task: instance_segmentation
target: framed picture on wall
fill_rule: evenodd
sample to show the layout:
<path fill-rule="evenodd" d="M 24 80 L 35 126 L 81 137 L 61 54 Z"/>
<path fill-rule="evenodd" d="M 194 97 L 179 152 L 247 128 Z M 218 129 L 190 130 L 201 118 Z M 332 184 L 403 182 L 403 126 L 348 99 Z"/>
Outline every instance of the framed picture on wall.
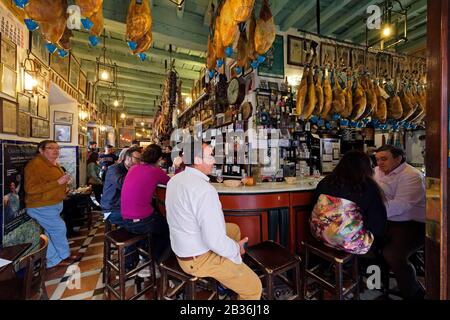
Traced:
<path fill-rule="evenodd" d="M 51 55 L 50 56 L 50 67 L 57 73 L 65 80 L 67 81 L 69 76 L 69 61 L 70 59 L 67 55 L 65 58 L 61 58 L 58 54 L 53 54 Z"/>
<path fill-rule="evenodd" d="M 54 127 L 54 140 L 58 142 L 71 142 L 71 132 L 72 126 L 70 125 L 55 124 Z"/>
<path fill-rule="evenodd" d="M 31 98 L 30 96 L 30 100 L 29 111 L 31 116 L 37 116 L 37 110 L 38 112 L 37 105 L 38 101 L 37 96 L 32 96 Z"/>
<path fill-rule="evenodd" d="M 337 58 L 338 64 L 339 66 L 348 67 L 350 66 L 350 48 L 346 47 L 337 47 Z"/>
<path fill-rule="evenodd" d="M 84 72 L 80 70 L 79 81 L 79 90 L 84 94 L 86 94 L 87 76 L 84 73 Z"/>
<path fill-rule="evenodd" d="M 5 37 L 0 37 L 1 42 L 0 55 L 0 60 L 2 64 L 3 64 L 14 71 L 16 71 L 17 49 L 16 45 L 11 41 Z"/>
<path fill-rule="evenodd" d="M 17 134 L 18 109 L 17 102 L 12 101 L 0 98 L 0 105 L 1 109 L 0 116 L 1 117 L 0 126 L 1 132 L 4 133 Z"/>
<path fill-rule="evenodd" d="M 46 66 L 50 65 L 49 64 L 49 61 L 50 55 L 48 51 L 45 46 L 46 42 L 41 35 L 40 32 L 30 32 L 30 48 L 31 52 L 40 62 Z"/>
<path fill-rule="evenodd" d="M 79 85 L 80 69 L 80 65 L 76 59 L 73 55 L 70 55 L 70 65 L 69 78 L 69 82 L 74 88 L 78 89 Z"/>
<path fill-rule="evenodd" d="M 30 96 L 29 96 L 26 94 L 22 93 L 18 93 L 17 98 L 18 105 L 19 111 L 28 112 L 30 112 Z"/>
<path fill-rule="evenodd" d="M 38 116 L 43 118 L 48 119 L 48 115 L 49 111 L 48 112 L 49 107 L 48 102 L 48 96 L 44 96 L 40 95 L 38 97 Z"/>
<path fill-rule="evenodd" d="M 60 111 L 54 111 L 54 121 L 55 123 L 64 124 L 73 124 L 73 113 L 66 112 Z"/>
<path fill-rule="evenodd" d="M 50 138 L 50 125 L 48 120 L 38 119 L 40 120 L 39 124 L 43 139 L 44 138 Z"/>
<path fill-rule="evenodd" d="M 303 64 L 303 39 L 290 35 L 288 35 L 287 40 L 287 48 L 287 63 L 290 65 L 298 66 L 302 66 Z"/>
<path fill-rule="evenodd" d="M 261 76 L 284 79 L 284 38 L 280 35 L 276 35 L 275 39 L 271 48 L 265 55 L 265 61 L 259 66 L 258 71 L 258 75 Z"/>
<path fill-rule="evenodd" d="M 0 64 L 0 80 L 1 80 L 0 84 L 0 88 L 2 92 L 14 98 L 16 98 L 17 82 L 17 75 L 16 71 L 13 70 L 8 67 L 4 64 Z"/>
<path fill-rule="evenodd" d="M 18 135 L 22 137 L 30 137 L 30 115 L 26 113 L 22 112 L 19 112 L 18 123 Z"/>
<path fill-rule="evenodd" d="M 322 44 L 321 47 L 321 57 L 320 62 L 321 60 L 321 65 L 332 64 L 336 65 L 336 56 L 337 58 L 336 48 L 334 45 L 330 44 Z"/>

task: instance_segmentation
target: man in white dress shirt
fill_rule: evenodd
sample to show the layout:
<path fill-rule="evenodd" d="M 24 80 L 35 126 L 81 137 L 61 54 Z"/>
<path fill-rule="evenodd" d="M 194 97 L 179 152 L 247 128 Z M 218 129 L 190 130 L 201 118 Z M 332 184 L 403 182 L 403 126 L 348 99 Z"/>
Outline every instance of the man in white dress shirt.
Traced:
<path fill-rule="evenodd" d="M 166 202 L 167 220 L 169 225 L 171 246 L 176 255 L 181 268 L 187 273 L 199 277 L 211 277 L 217 280 L 225 286 L 238 294 L 240 300 L 257 300 L 261 298 L 262 285 L 258 276 L 243 262 L 241 257 L 245 252 L 244 245 L 248 240 L 247 236 L 241 240 L 240 229 L 236 224 L 225 223 L 222 207 L 216 189 L 210 184 L 207 175 L 211 174 L 215 161 L 213 155 L 213 148 L 205 143 L 197 152 L 193 151 L 193 165 L 187 166 L 184 171 L 174 176 L 167 184 Z M 187 158 L 184 163 L 192 163 Z"/>
<path fill-rule="evenodd" d="M 388 219 L 386 234 L 386 244 L 383 250 L 383 256 L 396 277 L 399 289 L 405 299 L 423 299 L 425 292 L 417 280 L 415 270 L 408 258 L 424 244 L 425 238 L 425 183 L 423 174 L 417 169 L 406 163 L 406 157 L 403 150 L 386 144 L 376 151 L 376 159 L 378 167 L 375 168 L 375 179 L 383 190 L 387 200 L 386 206 Z"/>

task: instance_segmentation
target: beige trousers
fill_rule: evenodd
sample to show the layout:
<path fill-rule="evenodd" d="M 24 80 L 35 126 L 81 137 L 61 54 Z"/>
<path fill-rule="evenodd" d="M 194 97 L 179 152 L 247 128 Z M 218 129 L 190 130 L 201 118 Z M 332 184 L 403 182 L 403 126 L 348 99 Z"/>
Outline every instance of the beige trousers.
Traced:
<path fill-rule="evenodd" d="M 237 293 L 240 300 L 259 300 L 262 292 L 262 285 L 258 276 L 245 264 L 236 264 L 228 259 L 218 255 L 210 251 L 192 260 L 186 261 L 178 260 L 180 267 L 187 273 L 199 277 L 212 277 L 228 288 Z M 241 240 L 240 229 L 238 225 L 230 223 L 226 223 L 226 233 L 229 237 L 237 242 Z"/>

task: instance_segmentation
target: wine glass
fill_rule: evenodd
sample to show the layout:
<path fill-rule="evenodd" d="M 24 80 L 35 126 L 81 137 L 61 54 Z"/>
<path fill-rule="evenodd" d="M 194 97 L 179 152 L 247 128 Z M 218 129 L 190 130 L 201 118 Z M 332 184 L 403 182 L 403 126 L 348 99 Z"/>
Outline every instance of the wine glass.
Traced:
<path fill-rule="evenodd" d="M 247 175 L 244 171 L 242 174 L 242 178 L 241 180 L 244 187 L 245 187 L 247 180 Z"/>
<path fill-rule="evenodd" d="M 218 183 L 222 183 L 224 179 L 223 178 L 222 174 L 222 170 L 216 170 L 216 180 Z"/>

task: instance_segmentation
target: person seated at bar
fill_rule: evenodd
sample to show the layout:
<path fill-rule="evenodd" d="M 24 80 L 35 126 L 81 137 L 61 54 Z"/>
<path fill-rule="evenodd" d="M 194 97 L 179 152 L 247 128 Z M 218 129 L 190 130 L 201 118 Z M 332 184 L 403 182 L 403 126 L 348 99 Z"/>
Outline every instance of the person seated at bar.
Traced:
<path fill-rule="evenodd" d="M 139 147 L 133 147 L 131 148 L 127 148 L 124 154 L 124 160 L 121 162 L 112 166 L 108 170 L 103 187 L 103 195 L 101 201 L 101 206 L 104 216 L 104 220 L 107 220 L 113 224 L 121 226 L 123 225 L 123 221 L 121 213 L 121 193 L 124 181 L 129 169 L 141 162 L 141 155 Z"/>
<path fill-rule="evenodd" d="M 102 181 L 99 177 L 100 172 L 100 168 L 98 164 L 99 157 L 98 153 L 91 153 L 88 159 L 87 160 L 87 184 L 92 187 L 95 197 L 95 199 L 99 205 L 101 201 L 101 199 L 103 186 L 103 182 Z"/>
<path fill-rule="evenodd" d="M 183 171 L 185 171 L 184 170 L 186 166 L 184 162 L 183 161 L 183 151 L 180 151 L 178 156 L 174 158 L 173 163 L 173 167 L 174 165 L 175 170 L 174 174 L 177 174 Z"/>
<path fill-rule="evenodd" d="M 143 234 L 150 233 L 154 242 L 155 258 L 157 263 L 161 262 L 168 253 L 170 248 L 169 231 L 166 219 L 152 205 L 152 201 L 157 185 L 160 184 L 166 185 L 170 178 L 159 166 L 162 156 L 162 149 L 157 145 L 153 144 L 146 147 L 142 155 L 142 162 L 133 166 L 128 172 L 125 178 L 121 194 L 121 212 L 123 220 L 123 227 L 133 234 Z"/>
<path fill-rule="evenodd" d="M 240 228 L 235 224 L 225 223 L 224 216 L 217 191 L 209 182 L 208 176 L 212 173 L 215 161 L 212 155 L 213 148 L 204 143 L 197 151 L 185 152 L 184 162 L 191 165 L 186 167 L 184 171 L 174 176 L 167 185 L 166 202 L 167 219 L 169 224 L 171 245 L 180 266 L 186 273 L 200 277 L 212 277 L 239 295 L 239 299 L 248 300 L 259 300 L 261 296 L 262 286 L 260 279 L 242 260 L 241 256 L 245 253 L 244 244 L 248 242 L 248 237 L 241 239 Z"/>
<path fill-rule="evenodd" d="M 403 150 L 390 145 L 385 145 L 376 150 L 377 167 L 375 169 L 375 178 L 386 195 L 387 201 L 387 213 L 388 217 L 386 239 L 386 243 L 383 249 L 383 257 L 395 275 L 399 289 L 404 299 L 424 299 L 425 291 L 417 279 L 415 269 L 408 259 L 411 255 L 424 245 L 425 237 L 425 186 L 424 175 L 417 169 L 406 163 L 406 157 Z"/>
<path fill-rule="evenodd" d="M 37 155 L 26 164 L 24 171 L 25 202 L 28 214 L 31 218 L 35 219 L 44 230 L 49 239 L 46 256 L 47 260 L 47 268 L 60 267 L 66 267 L 79 258 L 77 257 L 70 257 L 70 252 L 68 240 L 66 234 L 66 226 L 60 215 L 63 208 L 63 201 L 66 195 L 66 186 L 71 180 L 70 175 L 66 174 L 58 164 L 58 160 L 60 152 L 60 148 L 56 141 L 50 140 L 43 140 L 38 144 L 37 151 Z"/>
<path fill-rule="evenodd" d="M 319 182 L 313 196 L 313 203 L 315 203 L 310 220 L 310 228 L 313 236 L 328 246 L 354 254 L 366 254 L 372 247 L 374 253 L 379 249 L 384 236 L 387 217 L 383 191 L 379 187 L 373 178 L 374 173 L 369 156 L 361 151 L 350 151 L 345 154 L 332 173 Z"/>

